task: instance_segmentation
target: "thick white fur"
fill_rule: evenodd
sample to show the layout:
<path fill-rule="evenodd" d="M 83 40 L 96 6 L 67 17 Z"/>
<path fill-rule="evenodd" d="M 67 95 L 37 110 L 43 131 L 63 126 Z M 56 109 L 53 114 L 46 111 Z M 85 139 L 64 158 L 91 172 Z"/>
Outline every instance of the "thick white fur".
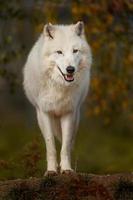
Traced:
<path fill-rule="evenodd" d="M 79 22 L 74 25 L 45 25 L 43 32 L 33 47 L 29 55 L 26 63 L 24 69 L 24 86 L 25 92 L 27 96 L 31 103 L 35 106 L 37 114 L 38 123 L 45 140 L 46 144 L 47 156 L 47 171 L 57 171 L 57 163 L 55 143 L 54 139 L 54 135 L 58 137 L 62 142 L 61 155 L 61 159 L 60 163 L 61 171 L 68 170 L 72 170 L 71 165 L 71 151 L 74 138 L 78 126 L 80 114 L 80 107 L 86 96 L 88 91 L 90 75 L 90 68 L 92 60 L 90 48 L 85 38 L 84 31 L 83 22 Z M 75 67 L 75 73 L 73 82 L 67 82 L 59 71 L 58 66 L 65 75 L 66 73 L 66 68 L 71 65 Z M 79 52 L 73 53 L 73 49 L 78 49 Z M 61 50 L 64 54 L 58 54 L 57 51 Z"/>

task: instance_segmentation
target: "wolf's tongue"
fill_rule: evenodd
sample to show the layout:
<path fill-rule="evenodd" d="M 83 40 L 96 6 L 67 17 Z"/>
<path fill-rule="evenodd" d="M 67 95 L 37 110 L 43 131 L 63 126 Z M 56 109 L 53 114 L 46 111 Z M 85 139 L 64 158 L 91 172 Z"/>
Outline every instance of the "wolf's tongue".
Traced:
<path fill-rule="evenodd" d="M 73 75 L 72 75 L 66 74 L 68 75 L 65 75 L 66 80 L 69 81 L 73 81 L 74 80 Z"/>

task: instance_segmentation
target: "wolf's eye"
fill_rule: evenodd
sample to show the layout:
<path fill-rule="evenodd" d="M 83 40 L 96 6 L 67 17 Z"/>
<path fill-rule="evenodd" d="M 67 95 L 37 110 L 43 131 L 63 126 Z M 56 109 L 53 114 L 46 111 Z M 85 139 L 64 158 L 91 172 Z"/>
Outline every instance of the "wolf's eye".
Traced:
<path fill-rule="evenodd" d="M 62 51 L 59 50 L 55 52 L 59 53 L 57 54 L 63 54 Z"/>
<path fill-rule="evenodd" d="M 77 53 L 78 51 L 78 49 L 73 49 L 73 53 Z"/>

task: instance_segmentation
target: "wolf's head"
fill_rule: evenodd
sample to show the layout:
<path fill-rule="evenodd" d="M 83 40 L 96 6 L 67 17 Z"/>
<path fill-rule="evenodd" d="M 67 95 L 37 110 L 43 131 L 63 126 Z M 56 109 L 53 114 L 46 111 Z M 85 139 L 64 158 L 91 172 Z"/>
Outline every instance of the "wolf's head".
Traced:
<path fill-rule="evenodd" d="M 53 79 L 57 82 L 68 85 L 75 81 L 77 78 L 78 80 L 80 73 L 81 75 L 83 71 L 89 70 L 87 69 L 90 68 L 91 62 L 91 53 L 90 48 L 85 38 L 84 30 L 84 26 L 83 22 L 78 22 L 78 23 L 71 25 L 56 25 L 48 24 L 44 26 L 43 37 L 44 38 L 43 53 L 44 65 L 47 66 L 51 73 L 50 74 L 51 78 Z"/>

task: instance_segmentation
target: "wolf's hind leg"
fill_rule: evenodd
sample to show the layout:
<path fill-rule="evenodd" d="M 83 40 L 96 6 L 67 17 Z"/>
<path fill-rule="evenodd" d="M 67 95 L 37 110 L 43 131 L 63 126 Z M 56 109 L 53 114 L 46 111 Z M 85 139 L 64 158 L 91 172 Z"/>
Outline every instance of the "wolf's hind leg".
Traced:
<path fill-rule="evenodd" d="M 75 142 L 75 138 L 78 131 L 79 124 L 80 118 L 80 108 L 76 110 L 75 114 L 75 118 L 73 119 L 75 119 L 74 124 L 74 130 L 72 138 L 72 149 L 73 147 Z"/>
<path fill-rule="evenodd" d="M 54 130 L 53 131 L 55 132 L 53 132 L 55 136 L 58 140 L 60 143 L 62 140 L 61 127 L 60 118 L 55 118 L 57 117 L 53 116 L 53 121 L 52 122 L 53 124 L 52 125 Z"/>
<path fill-rule="evenodd" d="M 45 113 L 39 110 L 37 110 L 37 116 L 39 125 L 44 138 L 45 139 L 47 155 L 47 171 L 52 171 L 57 172 L 57 162 L 56 151 L 54 137 L 52 123 L 53 123 L 53 119 L 51 115 L 47 113 Z"/>

